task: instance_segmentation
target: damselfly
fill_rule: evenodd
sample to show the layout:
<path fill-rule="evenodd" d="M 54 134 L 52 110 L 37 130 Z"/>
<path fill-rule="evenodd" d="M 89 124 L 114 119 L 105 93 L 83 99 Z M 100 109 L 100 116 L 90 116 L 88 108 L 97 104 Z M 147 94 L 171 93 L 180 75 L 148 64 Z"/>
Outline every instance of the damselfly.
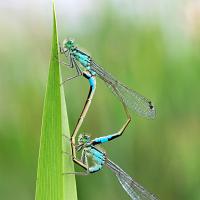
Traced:
<path fill-rule="evenodd" d="M 83 52 L 75 46 L 74 42 L 71 40 L 64 40 L 63 45 L 63 47 L 61 47 L 61 53 L 63 53 L 68 57 L 69 57 L 70 62 L 69 66 L 72 68 L 76 67 L 77 74 L 74 78 L 79 76 L 82 75 L 82 71 L 85 70 L 89 71 L 92 75 L 96 75 L 103 80 L 106 84 L 119 99 L 121 101 L 130 109 L 135 111 L 136 112 L 140 115 L 147 118 L 154 118 L 155 116 L 155 109 L 151 101 L 138 93 L 135 91 L 130 89 L 121 83 L 116 79 L 109 73 L 104 70 L 100 65 L 96 64 L 96 63 L 90 56 Z M 77 63 L 77 60 L 81 64 L 80 67 Z M 82 65 L 83 69 L 81 67 Z"/>
<path fill-rule="evenodd" d="M 141 116 L 152 119 L 155 117 L 155 109 L 151 101 L 135 91 L 130 89 L 121 83 L 116 79 L 109 73 L 107 72 L 99 65 L 88 55 L 77 48 L 72 40 L 64 40 L 63 45 L 60 49 L 61 53 L 68 57 L 70 62 L 68 66 L 76 69 L 77 75 L 71 77 L 66 80 L 70 80 L 80 76 L 82 76 L 88 79 L 90 85 L 90 89 L 85 105 L 74 130 L 72 136 L 72 142 L 76 143 L 75 142 L 75 138 L 81 125 L 90 106 L 96 87 L 96 76 L 103 80 L 106 84 L 112 91 L 114 95 L 118 97 L 118 98 L 122 103 L 126 114 L 128 119 L 126 123 L 130 122 L 131 118 L 128 112 L 127 108 L 136 112 Z M 75 148 L 74 151 L 75 153 Z"/>
<path fill-rule="evenodd" d="M 119 136 L 119 133 L 115 133 L 107 136 L 105 136 L 91 140 L 90 136 L 85 134 L 80 134 L 78 140 L 78 145 L 74 145 L 72 142 L 72 146 L 75 146 L 77 152 L 81 151 L 81 158 L 80 160 L 76 158 L 73 157 L 74 162 L 75 162 L 86 170 L 85 172 L 79 172 L 65 173 L 67 174 L 71 174 L 88 175 L 88 174 L 97 172 L 102 169 L 104 165 L 106 166 L 114 172 L 118 179 L 120 183 L 129 196 L 134 200 L 158 200 L 154 195 L 150 193 L 146 190 L 139 184 L 133 179 L 117 165 L 109 159 L 108 158 L 105 152 L 104 152 L 95 146 L 106 142 L 107 142 Z M 89 164 L 88 159 L 89 158 L 91 158 L 93 162 L 93 165 Z"/>

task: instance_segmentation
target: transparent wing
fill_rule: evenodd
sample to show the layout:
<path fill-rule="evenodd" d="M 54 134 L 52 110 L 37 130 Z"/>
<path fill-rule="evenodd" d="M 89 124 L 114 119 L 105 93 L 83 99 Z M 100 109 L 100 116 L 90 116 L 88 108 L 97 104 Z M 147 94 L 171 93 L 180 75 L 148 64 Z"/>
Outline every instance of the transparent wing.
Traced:
<path fill-rule="evenodd" d="M 110 160 L 108 159 L 106 163 L 107 167 L 111 169 L 114 172 L 118 179 L 120 183 L 124 189 L 133 200 L 158 200 L 155 196 L 147 191 L 140 185 L 135 181 L 125 172 L 118 166 Z"/>
<path fill-rule="evenodd" d="M 109 73 L 105 71 L 102 67 L 97 64 L 92 60 L 91 63 L 91 69 L 96 72 L 97 76 L 101 78 L 112 91 L 119 99 L 122 102 L 130 109 L 134 111 L 140 115 L 140 116 L 153 119 L 154 117 L 155 119 L 155 109 L 151 101 L 146 98 L 135 91 L 128 88 L 121 83 L 117 80 Z"/>

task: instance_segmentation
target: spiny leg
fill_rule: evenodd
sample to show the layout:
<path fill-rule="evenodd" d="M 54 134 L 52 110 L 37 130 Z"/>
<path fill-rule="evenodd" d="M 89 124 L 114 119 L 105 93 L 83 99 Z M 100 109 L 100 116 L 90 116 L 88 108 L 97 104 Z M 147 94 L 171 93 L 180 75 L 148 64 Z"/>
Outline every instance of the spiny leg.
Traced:
<path fill-rule="evenodd" d="M 59 49 L 61 54 L 64 54 L 64 50 L 61 44 L 60 43 L 59 41 Z"/>
<path fill-rule="evenodd" d="M 60 85 L 61 85 L 68 81 L 76 78 L 82 75 L 82 72 L 80 68 L 74 60 L 71 55 L 69 51 L 64 51 L 64 50 L 60 44 L 59 42 L 60 53 L 65 55 L 65 57 L 69 57 L 69 63 L 66 63 L 62 61 L 59 60 L 58 59 L 59 63 L 71 68 L 75 68 L 73 67 L 75 66 L 77 74 L 74 76 L 68 78 L 63 81 L 62 81 Z"/>
<path fill-rule="evenodd" d="M 67 172 L 62 174 L 72 174 L 86 176 L 84 175 L 89 175 L 90 173 L 94 173 L 100 171 L 102 169 L 103 165 L 101 164 L 99 164 L 97 163 L 90 167 L 89 168 L 87 156 L 85 155 L 81 155 L 84 157 L 81 159 L 85 159 L 85 163 L 84 164 L 84 160 L 79 160 L 79 162 L 73 161 L 75 162 L 80 166 L 86 170 L 85 172 Z"/>
<path fill-rule="evenodd" d="M 73 157 L 73 161 L 85 170 L 87 171 L 83 172 L 68 172 L 62 174 L 73 174 L 80 175 L 84 176 L 89 174 L 89 170 L 88 161 L 85 150 L 82 150 L 81 160 L 74 158 Z"/>
<path fill-rule="evenodd" d="M 88 174 L 88 161 L 86 159 L 88 158 L 84 158 L 86 157 L 82 155 L 81 160 L 78 159 L 73 157 L 73 155 L 67 152 L 63 151 L 62 152 L 62 153 L 68 156 L 72 157 L 73 161 L 80 166 L 85 170 L 87 171 L 85 172 L 67 172 L 62 174 L 78 174 L 76 173 L 86 175 Z"/>
<path fill-rule="evenodd" d="M 70 53 L 69 50 L 64 50 L 64 49 L 60 43 L 59 41 L 59 47 L 60 53 L 66 55 L 64 56 L 68 57 Z"/>
<path fill-rule="evenodd" d="M 68 81 L 76 78 L 82 75 L 83 75 L 83 74 L 80 68 L 77 64 L 76 65 L 74 60 L 73 62 L 73 60 L 70 55 L 70 64 L 67 64 L 67 66 L 71 66 L 71 68 L 73 68 L 75 64 L 77 74 L 74 76 L 68 78 L 64 80 L 61 84 L 61 85 Z"/>
<path fill-rule="evenodd" d="M 75 61 L 69 53 L 70 63 L 68 64 L 63 62 L 61 63 L 67 66 L 70 66 L 70 68 L 74 68 L 75 66 L 77 74 L 74 76 L 68 78 L 63 81 L 62 81 L 61 85 L 68 81 L 76 78 L 82 75 L 83 75 L 83 73 L 79 66 L 78 65 Z"/>
<path fill-rule="evenodd" d="M 82 71 L 79 66 L 76 62 L 72 57 L 71 55 L 70 57 L 73 68 L 75 66 L 77 73 L 78 74 L 82 75 Z"/>
<path fill-rule="evenodd" d="M 77 74 L 77 75 L 70 77 L 61 82 L 60 85 L 62 85 L 66 82 L 76 78 L 80 76 L 81 76 L 81 74 Z"/>
<path fill-rule="evenodd" d="M 88 161 L 86 155 L 85 150 L 82 150 L 81 159 L 78 159 L 73 156 L 74 155 L 64 151 L 61 152 L 63 153 L 71 157 L 72 157 L 73 161 L 78 164 L 78 165 L 82 167 L 86 170 L 88 169 Z M 67 136 L 63 134 L 62 136 L 66 138 L 71 144 L 72 145 L 70 146 L 75 148 L 75 151 L 77 151 L 77 148 L 80 146 L 75 144 L 76 143 L 72 143 L 71 138 L 70 138 Z"/>
<path fill-rule="evenodd" d="M 86 154 L 86 152 L 84 149 L 82 152 L 80 163 L 79 161 L 78 165 L 86 169 L 87 170 L 84 175 L 88 175 L 89 173 L 93 173 L 97 172 L 102 169 L 103 165 L 99 163 L 95 162 L 96 163 L 92 166 L 89 166 L 88 162 L 88 158 Z M 87 168 L 87 169 L 85 168 L 86 166 Z"/>
<path fill-rule="evenodd" d="M 64 57 L 69 57 L 70 53 L 69 50 L 64 50 L 64 49 L 59 42 L 59 46 L 60 54 L 64 54 L 66 56 Z M 59 63 L 63 64 L 69 67 L 71 64 L 72 63 L 68 64 L 66 63 L 61 61 L 61 63 L 59 60 Z"/>

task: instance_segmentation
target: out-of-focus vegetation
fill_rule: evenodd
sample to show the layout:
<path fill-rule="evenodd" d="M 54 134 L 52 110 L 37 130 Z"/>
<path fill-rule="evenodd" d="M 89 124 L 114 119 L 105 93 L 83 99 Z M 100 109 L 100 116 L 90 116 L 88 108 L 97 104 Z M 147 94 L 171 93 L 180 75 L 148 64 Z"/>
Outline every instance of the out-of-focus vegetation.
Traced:
<path fill-rule="evenodd" d="M 199 90 L 200 60 L 199 52 L 200 48 L 200 38 L 197 33 L 198 29 L 192 29 L 188 26 L 196 27 L 195 22 L 182 24 L 186 33 L 177 33 L 176 29 L 169 30 L 172 37 L 168 37 L 166 31 L 171 28 L 163 29 L 163 25 L 158 18 L 148 23 L 122 18 L 120 12 L 106 7 L 103 17 L 93 25 L 88 18 L 78 31 L 70 27 L 62 15 L 58 19 L 61 39 L 70 36 L 76 39 L 77 44 L 87 50 L 99 64 L 125 84 L 151 99 L 157 108 L 157 118 L 153 120 L 146 120 L 131 113 L 133 120 L 123 136 L 117 140 L 103 146 L 110 158 L 125 170 L 147 189 L 156 194 L 162 199 L 179 199 L 183 200 L 192 199 L 196 200 L 200 198 L 200 176 L 199 172 L 200 164 L 199 154 L 200 148 L 200 108 L 199 104 L 200 96 Z M 0 49 L 0 88 L 1 94 L 0 105 L 0 197 L 5 200 L 16 199 L 33 199 L 34 195 L 42 111 L 45 87 L 48 71 L 50 51 L 51 25 L 50 26 L 51 12 L 49 12 L 49 25 L 38 17 L 29 19 L 29 14 L 26 19 L 18 13 L 12 22 L 7 23 L 6 18 L 1 18 L 2 23 L 1 30 L 3 34 Z M 89 133 L 95 137 L 112 133 L 118 130 L 126 119 L 121 105 L 101 80 L 98 80 L 95 97 L 81 131 Z M 117 181 L 115 176 L 105 168 L 100 173 L 85 177 L 77 177 L 77 182 L 79 199 L 96 200 L 103 199 L 129 199 Z M 70 128 L 74 128 L 88 91 L 88 83 L 82 78 L 71 81 L 65 85 Z M 71 76 L 74 72 L 62 66 L 63 77 Z M 59 16 L 59 6 L 57 12 Z M 77 166 L 77 171 L 81 170 Z"/>

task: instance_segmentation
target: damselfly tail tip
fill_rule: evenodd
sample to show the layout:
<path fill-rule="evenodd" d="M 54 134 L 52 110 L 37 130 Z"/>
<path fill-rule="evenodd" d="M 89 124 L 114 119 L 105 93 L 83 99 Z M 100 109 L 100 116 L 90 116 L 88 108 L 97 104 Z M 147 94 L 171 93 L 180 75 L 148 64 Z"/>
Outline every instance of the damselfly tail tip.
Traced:
<path fill-rule="evenodd" d="M 148 116 L 152 119 L 154 119 L 156 116 L 156 110 L 152 102 L 151 101 L 147 102 L 149 103 L 150 115 Z"/>
<path fill-rule="evenodd" d="M 147 102 L 149 103 L 149 106 L 152 111 L 154 109 L 154 107 L 151 101 Z"/>

